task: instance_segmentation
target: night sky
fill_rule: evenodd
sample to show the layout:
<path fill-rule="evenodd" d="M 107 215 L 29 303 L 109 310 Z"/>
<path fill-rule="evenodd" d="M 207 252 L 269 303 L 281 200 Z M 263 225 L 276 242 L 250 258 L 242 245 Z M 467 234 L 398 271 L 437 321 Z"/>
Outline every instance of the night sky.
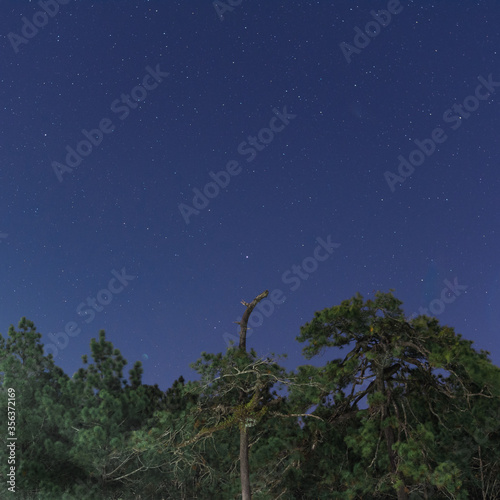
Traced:
<path fill-rule="evenodd" d="M 144 382 L 166 388 L 181 375 L 188 379 L 197 376 L 188 366 L 204 352 L 222 352 L 237 333 L 237 321 L 245 309 L 241 304 L 268 289 L 271 297 L 253 314 L 248 345 L 262 355 L 288 352 L 287 368 L 307 363 L 295 338 L 317 310 L 335 305 L 359 292 L 367 299 L 377 290 L 394 289 L 408 316 L 425 310 L 490 353 L 493 361 L 499 365 L 500 279 L 499 193 L 500 189 L 500 3 L 496 1 L 249 1 L 41 1 L 2 0 L 0 75 L 0 331 L 3 335 L 24 316 L 35 322 L 47 351 L 70 376 L 82 365 L 81 358 L 101 328 L 129 362 L 126 372 L 137 359 L 144 363 Z"/>

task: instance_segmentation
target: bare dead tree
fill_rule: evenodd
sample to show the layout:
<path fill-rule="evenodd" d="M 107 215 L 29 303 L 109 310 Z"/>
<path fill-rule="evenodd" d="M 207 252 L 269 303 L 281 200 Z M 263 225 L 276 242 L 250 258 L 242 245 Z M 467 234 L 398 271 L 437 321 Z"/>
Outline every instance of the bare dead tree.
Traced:
<path fill-rule="evenodd" d="M 240 472 L 242 495 L 242 500 L 251 500 L 250 470 L 249 463 L 249 439 L 246 425 L 246 421 L 242 421 L 239 426 L 240 428 L 240 449 L 239 453 L 240 465 Z M 266 290 L 255 298 L 251 303 L 248 303 L 243 300 L 241 302 L 246 308 L 241 320 L 239 323 L 240 327 L 239 338 L 239 348 L 241 352 L 246 353 L 246 338 L 248 321 L 253 310 L 259 302 L 268 296 L 269 292 Z M 244 398 L 245 394 L 242 390 L 240 396 L 241 401 Z"/>

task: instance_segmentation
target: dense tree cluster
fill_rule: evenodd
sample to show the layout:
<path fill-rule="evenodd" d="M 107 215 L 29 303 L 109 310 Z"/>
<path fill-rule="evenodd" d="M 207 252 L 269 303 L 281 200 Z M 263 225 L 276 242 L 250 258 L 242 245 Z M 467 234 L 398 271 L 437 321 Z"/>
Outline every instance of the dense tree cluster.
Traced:
<path fill-rule="evenodd" d="M 17 329 L 11 326 L 5 339 L 0 334 L 0 398 L 4 411 L 0 453 L 0 498 L 61 500 L 158 499 L 379 499 L 500 499 L 500 369 L 491 363 L 487 352 L 477 350 L 452 329 L 427 316 L 406 319 L 400 303 L 391 293 L 378 293 L 373 300 L 364 301 L 360 295 L 317 313 L 301 330 L 297 340 L 304 344 L 304 358 L 313 359 L 326 352 L 330 361 L 300 366 L 290 372 L 280 365 L 279 358 L 262 357 L 245 346 L 246 322 L 261 295 L 248 304 L 241 323 L 240 344 L 217 354 L 204 353 L 191 365 L 201 377 L 195 382 L 179 378 L 167 392 L 141 383 L 142 365 L 137 361 L 125 378 L 123 372 L 127 362 L 102 332 L 91 343 L 91 362 L 83 355 L 83 367 L 70 379 L 44 351 L 34 324 L 23 317 Z M 15 494 L 8 490 L 7 413 L 10 387 L 16 394 Z"/>

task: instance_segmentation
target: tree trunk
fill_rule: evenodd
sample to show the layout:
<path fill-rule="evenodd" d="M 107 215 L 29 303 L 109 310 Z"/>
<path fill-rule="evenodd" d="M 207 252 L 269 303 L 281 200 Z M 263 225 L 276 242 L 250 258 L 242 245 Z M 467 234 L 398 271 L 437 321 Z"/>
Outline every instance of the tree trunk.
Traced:
<path fill-rule="evenodd" d="M 384 434 L 390 462 L 391 473 L 398 477 L 402 476 L 398 473 L 397 461 L 397 454 L 393 449 L 393 445 L 395 442 L 394 431 L 392 427 L 386 426 L 384 430 Z M 381 411 L 381 421 L 383 421 L 390 416 L 391 391 L 386 391 L 383 370 L 378 374 L 377 381 L 377 385 L 378 391 L 385 395 L 387 399 L 383 404 Z M 404 483 L 397 489 L 397 496 L 398 500 L 408 500 L 408 496 Z"/>
<path fill-rule="evenodd" d="M 248 434 L 243 422 L 240 429 L 240 451 L 239 455 L 240 463 L 240 472 L 241 482 L 242 496 L 242 500 L 251 500 L 250 476 L 249 461 Z"/>
<path fill-rule="evenodd" d="M 399 477 L 400 475 L 397 468 L 397 455 L 392 448 L 395 441 L 394 436 L 394 430 L 390 427 L 386 427 L 384 431 L 386 443 L 388 450 L 391 468 L 391 472 Z M 408 497 L 404 483 L 397 489 L 397 496 L 398 500 L 408 500 Z M 384 411 L 384 413 L 389 414 Z"/>
<path fill-rule="evenodd" d="M 240 423 L 240 451 L 239 455 L 240 465 L 240 475 L 242 494 L 242 500 L 251 500 L 250 474 L 249 461 L 249 440 L 246 426 L 244 421 Z M 246 340 L 247 324 L 252 311 L 261 300 L 268 296 L 268 289 L 255 298 L 250 304 L 242 300 L 241 303 L 246 306 L 246 309 L 239 324 L 240 324 L 240 333 L 239 350 L 246 353 Z M 245 395 L 243 391 L 240 394 L 240 401 L 243 401 Z"/>

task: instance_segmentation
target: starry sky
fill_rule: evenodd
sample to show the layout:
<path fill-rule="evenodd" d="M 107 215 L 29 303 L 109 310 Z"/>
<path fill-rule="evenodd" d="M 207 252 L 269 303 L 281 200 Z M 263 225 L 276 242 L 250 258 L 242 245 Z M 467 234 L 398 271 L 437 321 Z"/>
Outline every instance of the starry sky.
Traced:
<path fill-rule="evenodd" d="M 500 131 L 500 3 L 496 0 L 383 1 L 207 0 L 177 1 L 3 0 L 1 21 L 2 51 L 0 75 L 0 331 L 3 335 L 24 316 L 35 322 L 47 350 L 70 376 L 82 365 L 81 358 L 101 328 L 129 362 L 143 361 L 145 382 L 166 389 L 181 375 L 188 379 L 197 376 L 188 366 L 204 352 L 223 352 L 231 339 L 236 340 L 237 324 L 247 302 L 268 288 L 270 296 L 252 316 L 248 345 L 261 354 L 288 352 L 287 368 L 307 363 L 295 338 L 314 312 L 337 304 L 359 292 L 366 298 L 393 288 L 409 316 L 426 310 L 486 351 L 499 365 L 500 279 L 499 197 Z"/>

